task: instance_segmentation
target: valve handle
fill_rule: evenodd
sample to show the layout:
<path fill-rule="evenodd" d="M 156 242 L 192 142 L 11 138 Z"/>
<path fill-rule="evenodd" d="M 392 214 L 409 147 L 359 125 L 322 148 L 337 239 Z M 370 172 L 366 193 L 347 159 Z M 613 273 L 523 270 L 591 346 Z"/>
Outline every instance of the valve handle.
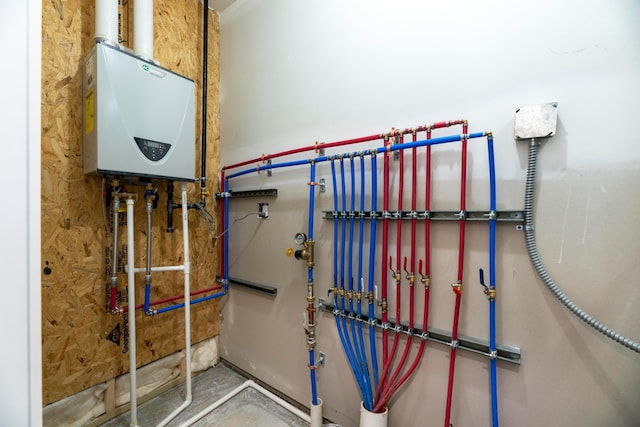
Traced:
<path fill-rule="evenodd" d="M 484 288 L 483 292 L 484 292 L 485 295 L 488 295 L 489 291 L 488 287 L 485 285 L 484 278 L 484 272 L 482 268 L 480 268 L 479 271 L 479 277 L 480 283 Z"/>

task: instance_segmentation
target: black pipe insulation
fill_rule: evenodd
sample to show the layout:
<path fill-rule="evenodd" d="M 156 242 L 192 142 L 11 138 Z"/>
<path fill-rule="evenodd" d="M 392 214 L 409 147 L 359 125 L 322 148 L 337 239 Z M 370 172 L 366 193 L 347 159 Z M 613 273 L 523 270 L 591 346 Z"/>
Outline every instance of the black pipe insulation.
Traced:
<path fill-rule="evenodd" d="M 204 208 L 206 204 L 206 166 L 207 124 L 207 95 L 208 53 L 208 0 L 203 0 L 203 56 L 202 79 L 202 106 L 201 129 L 201 175 L 200 179 L 201 187 L 201 195 L 200 204 L 189 204 L 188 209 L 200 208 Z M 173 202 L 174 184 L 172 180 L 167 181 L 167 227 L 166 231 L 170 233 L 174 231 L 173 222 L 173 211 L 183 206 Z"/>
<path fill-rule="evenodd" d="M 202 111 L 201 128 L 202 132 L 201 141 L 201 176 L 200 180 L 201 186 L 201 198 L 200 203 L 203 208 L 205 206 L 206 182 L 206 148 L 207 112 L 207 94 L 208 54 L 208 17 L 209 13 L 208 0 L 203 0 L 203 46 L 202 87 Z"/>
<path fill-rule="evenodd" d="M 169 180 L 167 183 L 167 226 L 166 231 L 171 234 L 174 230 L 173 225 L 173 211 L 175 206 L 173 201 L 174 185 L 173 181 Z"/>

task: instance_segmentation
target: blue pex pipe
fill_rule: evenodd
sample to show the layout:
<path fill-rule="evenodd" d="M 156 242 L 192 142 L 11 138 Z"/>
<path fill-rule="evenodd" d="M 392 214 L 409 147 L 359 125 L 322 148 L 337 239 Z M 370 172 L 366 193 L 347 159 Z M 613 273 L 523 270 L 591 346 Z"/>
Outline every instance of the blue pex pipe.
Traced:
<path fill-rule="evenodd" d="M 316 168 L 315 162 L 311 162 L 310 172 L 309 193 L 309 208 L 308 231 L 308 239 L 313 241 L 314 215 L 315 176 Z M 309 366 L 314 368 L 310 368 L 310 379 L 312 400 L 312 405 L 318 405 L 315 369 L 315 357 L 313 347 L 310 347 L 309 352 Z M 313 267 L 308 267 L 308 283 L 312 290 L 313 288 Z"/>
<path fill-rule="evenodd" d="M 370 387 L 368 386 L 369 380 L 365 374 L 368 370 L 366 367 L 366 354 L 356 331 L 356 322 L 353 316 L 350 320 L 351 332 L 353 340 L 353 346 L 356 359 L 363 384 L 365 394 L 362 401 L 368 401 L 368 399 L 372 399 L 369 394 Z M 349 259 L 348 268 L 349 292 L 353 292 L 354 288 L 353 283 L 353 254 L 355 217 L 351 214 L 349 224 L 349 248 L 348 255 Z M 350 163 L 351 188 L 350 201 L 350 211 L 355 213 L 355 169 L 353 156 L 350 156 Z M 353 298 L 349 298 L 349 307 L 350 313 L 354 313 Z M 358 322 L 359 331 L 361 331 L 361 322 Z"/>
<path fill-rule="evenodd" d="M 492 427 L 498 427 L 498 409 L 497 386 L 496 334 L 496 320 L 495 297 L 489 299 L 490 311 L 490 350 L 492 355 L 490 359 L 490 373 L 491 391 L 492 413 Z M 496 219 L 494 214 L 490 219 L 489 240 L 489 286 L 490 290 L 495 290 L 496 278 L 495 242 L 496 238 Z M 496 212 L 496 186 L 495 165 L 493 137 L 489 134 L 487 141 L 489 164 L 490 186 L 490 212 Z"/>
<path fill-rule="evenodd" d="M 370 385 L 369 372 L 369 368 L 366 353 L 363 335 L 363 329 L 362 322 L 358 322 L 358 343 L 363 360 L 362 363 L 363 377 L 365 381 L 368 402 L 373 408 L 373 392 Z M 359 234 L 358 257 L 358 273 L 357 277 L 358 283 L 357 290 L 362 295 L 364 290 L 363 267 L 364 219 L 361 215 L 359 222 Z M 364 212 L 365 206 L 365 168 L 364 157 L 360 156 L 360 212 Z M 362 314 L 362 305 L 360 297 L 357 303 L 357 314 L 360 318 Z"/>
<path fill-rule="evenodd" d="M 259 165 L 254 168 L 243 170 L 227 176 L 226 180 L 233 178 L 244 175 L 254 172 L 258 172 L 262 171 L 293 166 L 308 164 L 309 160 L 305 159 L 305 160 L 292 161 L 288 162 L 284 162 L 275 164 L 271 164 Z"/>
<path fill-rule="evenodd" d="M 346 317 L 342 317 L 342 326 L 344 338 L 344 342 L 346 343 L 345 352 L 347 352 L 352 368 L 360 386 L 362 396 L 364 401 L 366 394 L 366 389 L 358 354 L 357 347 L 355 347 L 349 334 Z M 345 258 L 347 258 L 346 239 L 346 226 L 347 224 L 346 217 L 343 216 L 341 220 L 341 252 L 340 275 L 340 288 L 345 292 L 347 288 L 351 290 L 352 286 L 349 285 L 345 286 Z M 344 167 L 344 158 L 340 158 L 341 191 L 342 211 L 347 213 L 346 183 L 346 179 Z M 341 307 L 342 313 L 346 311 L 344 292 L 340 298 Z M 352 261 L 349 259 L 349 265 L 352 265 Z M 355 332 L 355 328 L 352 328 L 352 332 Z M 352 304 L 349 309 L 353 309 Z M 352 239 L 349 243 L 352 244 Z"/>
<path fill-rule="evenodd" d="M 147 315 L 148 314 L 150 310 L 150 298 L 151 288 L 150 284 L 146 284 L 145 286 L 144 305 L 144 311 Z"/>
<path fill-rule="evenodd" d="M 226 295 L 225 291 L 207 296 L 192 300 L 188 303 L 191 305 L 206 301 Z M 154 310 L 154 314 L 160 314 L 174 310 L 182 308 L 185 306 L 185 302 L 173 305 L 161 308 L 155 311 Z"/>
<path fill-rule="evenodd" d="M 224 286 L 225 292 L 228 292 L 229 270 L 228 266 L 228 262 L 229 256 L 228 257 L 229 247 L 229 233 L 225 232 L 223 237 L 224 247 L 224 269 L 223 274 Z M 229 228 L 229 201 L 228 199 L 224 201 L 224 222 Z M 228 194 L 229 188 L 228 177 L 226 177 L 224 185 L 224 191 Z"/>
<path fill-rule="evenodd" d="M 346 322 L 344 328 L 341 323 L 338 296 L 338 267 L 337 263 L 338 253 L 338 222 L 337 217 L 334 217 L 334 293 L 333 297 L 334 305 L 334 314 L 336 325 L 343 348 L 359 387 L 364 401 L 364 385 L 352 352 L 347 342 L 346 333 Z M 334 211 L 338 213 L 338 191 L 336 173 L 335 162 L 332 158 L 331 162 L 332 180 L 334 191 Z M 345 254 L 343 249 L 342 255 Z M 344 306 L 342 311 L 344 313 Z"/>
<path fill-rule="evenodd" d="M 374 288 L 375 258 L 376 236 L 376 218 L 373 216 L 370 226 L 370 242 L 369 265 L 368 292 L 373 296 Z M 379 378 L 378 370 L 376 344 L 375 335 L 375 326 L 371 322 L 369 327 L 370 349 L 374 381 L 374 385 L 373 389 L 377 390 Z M 372 154 L 371 158 L 372 194 L 371 211 L 377 212 L 377 170 L 376 155 Z M 373 297 L 369 301 L 368 313 L 370 320 L 375 318 Z M 367 410 L 373 411 L 373 407 Z"/>
<path fill-rule="evenodd" d="M 401 144 L 387 146 L 383 146 L 373 149 L 353 152 L 330 156 L 320 156 L 310 160 L 310 159 L 270 164 L 260 165 L 253 168 L 242 170 L 230 175 L 226 177 L 226 180 L 255 172 L 279 168 L 302 165 L 312 162 L 319 163 L 342 157 L 359 156 L 363 154 L 383 153 L 389 151 L 396 151 L 419 147 L 435 145 L 460 141 L 464 139 L 473 139 L 483 137 L 489 135 L 485 132 L 478 132 L 464 135 L 453 135 L 430 139 L 408 142 Z"/>

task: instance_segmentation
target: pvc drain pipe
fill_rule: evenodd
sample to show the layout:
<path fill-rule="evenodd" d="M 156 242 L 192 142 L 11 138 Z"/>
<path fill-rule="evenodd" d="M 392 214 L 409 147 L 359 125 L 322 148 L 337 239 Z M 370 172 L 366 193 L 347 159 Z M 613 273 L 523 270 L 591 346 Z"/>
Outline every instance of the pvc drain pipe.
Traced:
<path fill-rule="evenodd" d="M 315 405 L 312 401 L 310 407 L 310 427 L 321 427 L 325 424 L 322 424 L 323 420 L 323 412 L 322 410 L 323 402 L 321 398 L 316 398 L 317 402 Z"/>
<path fill-rule="evenodd" d="M 218 408 L 243 391 L 248 388 L 253 388 L 282 407 L 305 421 L 310 423 L 311 419 L 310 415 L 303 412 L 294 406 L 259 385 L 252 380 L 248 380 L 200 412 L 178 426 L 181 427 L 186 427 L 190 426 L 206 416 L 213 411 Z M 318 399 L 318 405 L 322 405 L 321 399 Z"/>
<path fill-rule="evenodd" d="M 360 420 L 359 427 L 387 427 L 388 423 L 388 408 L 385 407 L 384 411 L 380 413 L 376 413 L 366 410 L 363 403 L 361 401 Z"/>

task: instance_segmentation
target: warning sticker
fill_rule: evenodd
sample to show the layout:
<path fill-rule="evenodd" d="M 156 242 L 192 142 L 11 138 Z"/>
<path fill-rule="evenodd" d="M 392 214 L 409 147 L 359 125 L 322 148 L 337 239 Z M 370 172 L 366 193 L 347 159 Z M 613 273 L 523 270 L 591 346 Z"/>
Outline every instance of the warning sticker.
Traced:
<path fill-rule="evenodd" d="M 90 134 L 94 129 L 94 90 L 90 89 L 86 95 L 85 104 L 85 130 L 86 134 Z"/>

